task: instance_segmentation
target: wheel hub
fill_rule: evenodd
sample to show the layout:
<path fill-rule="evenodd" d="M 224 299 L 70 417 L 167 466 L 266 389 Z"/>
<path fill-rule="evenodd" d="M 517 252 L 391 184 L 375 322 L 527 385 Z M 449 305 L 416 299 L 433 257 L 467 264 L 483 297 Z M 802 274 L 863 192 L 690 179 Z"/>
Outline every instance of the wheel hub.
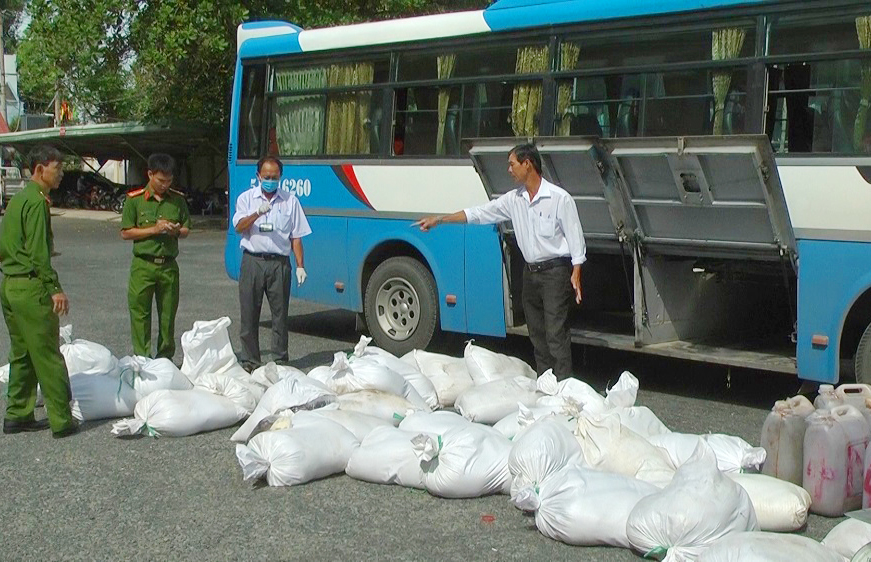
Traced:
<path fill-rule="evenodd" d="M 420 322 L 420 305 L 417 293 L 411 284 L 405 279 L 396 277 L 386 280 L 379 288 L 376 294 L 375 305 L 378 322 L 383 332 L 396 341 L 402 341 L 408 339 L 416 330 Z"/>

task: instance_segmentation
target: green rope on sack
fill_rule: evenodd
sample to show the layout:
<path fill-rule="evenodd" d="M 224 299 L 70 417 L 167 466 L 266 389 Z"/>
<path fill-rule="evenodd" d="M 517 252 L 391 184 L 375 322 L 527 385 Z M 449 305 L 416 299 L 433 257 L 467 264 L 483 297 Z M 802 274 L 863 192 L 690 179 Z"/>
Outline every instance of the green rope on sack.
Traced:
<path fill-rule="evenodd" d="M 397 413 L 393 413 L 393 418 L 400 421 L 404 420 L 406 416 L 401 415 Z"/>
<path fill-rule="evenodd" d="M 127 371 L 132 371 L 134 381 L 136 377 L 141 377 L 138 372 L 133 369 L 129 368 L 124 368 L 119 374 L 119 382 L 118 389 L 116 393 L 116 397 L 120 398 L 120 394 L 124 383 L 126 383 L 124 376 Z M 135 390 L 135 386 L 131 383 L 127 383 L 130 388 Z"/>
<path fill-rule="evenodd" d="M 644 558 L 646 558 L 660 561 L 664 559 L 667 553 L 667 547 L 658 546 L 644 554 Z"/>
<path fill-rule="evenodd" d="M 438 451 L 440 452 L 442 448 L 443 444 L 442 437 L 443 436 L 439 435 L 437 437 Z"/>
<path fill-rule="evenodd" d="M 160 436 L 159 432 L 157 431 L 146 423 L 144 426 L 145 434 L 150 437 L 159 438 Z"/>

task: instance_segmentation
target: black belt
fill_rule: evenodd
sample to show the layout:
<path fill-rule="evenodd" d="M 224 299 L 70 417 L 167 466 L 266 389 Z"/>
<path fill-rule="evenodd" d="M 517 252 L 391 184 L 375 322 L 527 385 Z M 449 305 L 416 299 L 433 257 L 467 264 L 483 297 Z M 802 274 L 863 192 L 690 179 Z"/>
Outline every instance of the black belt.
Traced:
<path fill-rule="evenodd" d="M 527 269 L 531 272 L 539 272 L 562 266 L 571 266 L 571 257 L 560 257 L 538 262 L 525 264 Z"/>
<path fill-rule="evenodd" d="M 168 262 L 174 261 L 175 258 L 171 256 L 157 256 L 139 255 L 135 257 L 148 261 L 157 265 L 162 265 Z"/>
<path fill-rule="evenodd" d="M 4 274 L 5 279 L 6 278 L 36 278 L 37 274 L 34 272 L 28 272 L 30 273 L 14 274 Z"/>
<path fill-rule="evenodd" d="M 242 250 L 247 254 L 257 258 L 269 260 L 286 260 L 290 257 L 282 254 L 268 253 L 263 253 L 251 252 L 247 250 Z"/>

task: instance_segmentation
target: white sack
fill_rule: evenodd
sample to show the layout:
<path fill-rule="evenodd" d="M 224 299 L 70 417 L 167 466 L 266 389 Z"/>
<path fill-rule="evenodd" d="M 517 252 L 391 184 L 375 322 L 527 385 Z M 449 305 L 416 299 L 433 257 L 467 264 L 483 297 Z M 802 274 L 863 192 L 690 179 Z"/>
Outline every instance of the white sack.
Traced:
<path fill-rule="evenodd" d="M 576 428 L 579 412 L 566 405 L 537 406 L 532 408 L 528 408 L 522 404 L 518 404 L 518 409 L 503 418 L 493 425 L 494 429 L 507 438 L 513 440 L 526 428 L 531 426 L 539 420 L 553 418 L 564 424 L 572 433 Z"/>
<path fill-rule="evenodd" d="M 320 417 L 337 423 L 353 434 L 357 441 L 363 441 L 371 432 L 380 427 L 394 428 L 392 421 L 390 421 L 366 414 L 360 412 L 339 410 L 335 403 L 326 407 L 304 412 L 307 416 Z"/>
<path fill-rule="evenodd" d="M 489 428 L 483 428 L 473 423 L 465 427 L 458 427 L 436 437 L 421 433 L 413 439 L 415 453 L 418 457 L 423 471 L 423 480 L 426 490 L 432 495 L 448 498 L 471 498 L 500 493 L 507 493 L 510 485 L 510 475 L 507 467 L 511 445 L 509 441 Z"/>
<path fill-rule="evenodd" d="M 260 423 L 267 418 L 281 411 L 289 409 L 314 409 L 335 401 L 334 393 L 316 381 L 306 376 L 296 376 L 282 379 L 266 390 L 256 407 L 244 424 L 231 436 L 231 440 L 237 442 L 246 442 L 255 431 Z"/>
<path fill-rule="evenodd" d="M 583 412 L 578 419 L 575 435 L 582 447 L 585 463 L 595 469 L 613 472 L 638 479 L 662 487 L 669 483 L 674 475 L 675 469 L 665 453 L 621 424 L 618 416 L 613 414 L 599 416 Z"/>
<path fill-rule="evenodd" d="M 118 418 L 132 415 L 138 399 L 131 377 L 119 377 L 116 371 L 115 375 L 107 374 L 102 375 L 80 374 L 73 374 L 69 378 L 72 397 L 71 408 L 73 417 L 80 421 L 88 421 L 101 419 Z"/>
<path fill-rule="evenodd" d="M 701 437 L 711 448 L 716 455 L 719 469 L 726 473 L 749 472 L 760 472 L 766 458 L 766 450 L 761 447 L 754 447 L 742 438 L 736 436 L 723 434 L 705 434 Z"/>
<path fill-rule="evenodd" d="M 465 390 L 475 385 L 469 373 L 465 358 L 457 358 L 441 354 L 431 353 L 421 350 L 414 350 L 401 359 L 407 362 L 412 362 L 431 382 L 436 392 L 440 407 L 452 407 L 460 394 Z"/>
<path fill-rule="evenodd" d="M 338 395 L 367 390 L 380 391 L 406 398 L 416 409 L 430 409 L 428 405 L 410 383 L 397 373 L 379 362 L 366 358 L 356 358 L 351 366 L 344 353 L 338 352 L 334 355 L 334 360 L 328 371 L 315 368 L 308 374 L 319 380 Z"/>
<path fill-rule="evenodd" d="M 578 379 L 572 378 L 567 378 L 561 381 L 557 380 L 550 368 L 536 380 L 537 390 L 542 394 L 537 402 L 537 406 L 553 406 L 562 405 L 575 408 L 583 407 L 586 412 L 603 413 L 608 409 L 605 403 L 605 398 L 598 393 L 588 384 Z"/>
<path fill-rule="evenodd" d="M 234 379 L 247 388 L 255 398 L 258 402 L 262 397 L 269 385 L 265 386 L 256 382 L 251 374 L 247 371 L 237 362 L 233 362 L 218 370 L 210 373 L 229 377 Z"/>
<path fill-rule="evenodd" d="M 519 490 L 514 502 L 519 509 L 535 512 L 536 527 L 545 536 L 567 544 L 584 546 L 607 545 L 629 548 L 630 544 L 627 535 L 627 519 L 634 508 L 641 499 L 658 491 L 655 486 L 626 476 L 574 466 L 567 466 L 553 474 L 536 486 L 528 486 Z"/>
<path fill-rule="evenodd" d="M 266 388 L 268 388 L 283 379 L 295 377 L 304 376 L 304 372 L 294 367 L 278 365 L 272 361 L 267 364 L 257 368 L 250 375 L 252 381 Z"/>
<path fill-rule="evenodd" d="M 761 531 L 784 532 L 790 532 L 799 530 L 804 526 L 807 520 L 811 499 L 807 491 L 797 485 L 768 476 L 759 474 L 730 473 L 726 475 L 740 485 L 747 493 L 753 505 Z"/>
<path fill-rule="evenodd" d="M 150 394 L 138 402 L 134 410 L 134 418 L 125 419 L 114 423 L 112 433 L 117 436 L 143 434 L 156 437 L 160 436 L 181 437 L 228 427 L 245 418 L 248 412 L 228 398 L 202 389 L 195 388 L 190 390 L 159 390 Z"/>
<path fill-rule="evenodd" d="M 700 442 L 704 441 L 710 446 L 717 459 L 719 469 L 727 473 L 750 472 L 758 472 L 765 460 L 765 450 L 760 447 L 754 447 L 739 437 L 720 434 L 713 434 L 699 435 L 673 432 L 665 434 L 655 435 L 648 438 L 650 443 L 665 450 L 675 467 L 681 467 L 693 454 Z"/>
<path fill-rule="evenodd" d="M 871 524 L 852 518 L 848 518 L 834 527 L 821 542 L 827 547 L 848 559 L 852 558 L 862 547 L 871 542 Z"/>
<path fill-rule="evenodd" d="M 114 357 L 109 349 L 97 343 L 81 339 L 72 339 L 72 325 L 67 325 L 60 328 L 59 333 L 64 342 L 60 346 L 60 350 L 64 358 L 69 375 L 77 374 L 96 375 L 105 375 L 118 376 L 118 359 Z"/>
<path fill-rule="evenodd" d="M 629 408 L 634 406 L 637 398 L 637 393 L 639 389 L 639 381 L 633 374 L 628 371 L 624 371 L 620 376 L 616 384 L 610 388 L 606 390 L 605 406 L 610 409 L 617 408 Z"/>
<path fill-rule="evenodd" d="M 419 410 L 403 397 L 376 390 L 367 390 L 337 396 L 335 400 L 340 410 L 349 411 L 354 411 L 366 414 L 389 421 L 395 426 L 399 425 L 407 414 Z"/>
<path fill-rule="evenodd" d="M 198 321 L 194 322 L 192 329 L 183 333 L 181 337 L 181 344 L 184 356 L 181 371 L 194 383 L 200 375 L 211 372 L 217 372 L 238 362 L 229 339 L 228 328 L 232 321 L 227 316 L 211 321 Z"/>
<path fill-rule="evenodd" d="M 510 493 L 513 499 L 521 488 L 540 484 L 552 474 L 567 466 L 578 464 L 583 461 L 583 453 L 579 444 L 570 430 L 558 421 L 545 418 L 525 429 L 521 435 L 513 442 L 508 460 L 508 468 L 512 478 Z"/>
<path fill-rule="evenodd" d="M 354 450 L 347 464 L 346 473 L 354 479 L 381 484 L 392 484 L 424 490 L 423 472 L 412 442 L 417 433 L 391 427 L 377 427 L 363 439 L 359 447 Z"/>
<path fill-rule="evenodd" d="M 847 562 L 840 555 L 808 537 L 762 532 L 742 532 L 729 535 L 717 541 L 697 557 L 697 562 Z"/>
<path fill-rule="evenodd" d="M 693 456 L 678 469 L 671 483 L 663 489 L 640 500 L 630 514 L 627 523 L 627 536 L 633 548 L 647 557 L 660 559 L 667 552 L 670 560 L 681 560 L 681 555 L 690 561 L 715 541 L 731 533 L 746 531 L 758 531 L 759 527 L 750 497 L 740 486 L 719 471 L 714 453 L 707 444 L 700 444 Z"/>
<path fill-rule="evenodd" d="M 403 430 L 415 433 L 426 433 L 436 435 L 442 434 L 452 429 L 460 427 L 467 427 L 471 422 L 459 414 L 449 411 L 439 411 L 431 412 L 421 411 L 419 412 L 413 412 L 403 418 L 398 427 Z"/>
<path fill-rule="evenodd" d="M 671 431 L 649 408 L 641 406 L 635 406 L 627 408 L 616 408 L 608 412 L 618 415 L 622 424 L 629 429 L 647 439 L 653 436 L 670 433 Z"/>
<path fill-rule="evenodd" d="M 322 418 L 310 423 L 301 423 L 288 430 L 262 432 L 253 437 L 247 445 L 236 444 L 236 455 L 243 472 L 244 481 L 252 481 L 265 477 L 269 486 L 293 486 L 343 472 L 353 451 L 359 444 L 352 434 L 335 422 Z"/>
<path fill-rule="evenodd" d="M 258 401 L 254 394 L 243 384 L 239 381 L 229 376 L 215 373 L 208 373 L 200 376 L 194 388 L 206 390 L 214 394 L 226 397 L 245 410 L 247 415 L 251 413 L 256 409 Z"/>
<path fill-rule="evenodd" d="M 534 406 L 539 396 L 536 390 L 535 381 L 522 376 L 500 379 L 467 389 L 457 398 L 455 406 L 461 415 L 474 422 L 494 424 L 512 412 L 516 411 L 518 402 L 528 407 Z"/>
<path fill-rule="evenodd" d="M 535 380 L 536 372 L 525 362 L 517 358 L 493 352 L 482 347 L 475 346 L 470 339 L 464 350 L 464 357 L 469 374 L 475 385 L 482 385 L 486 383 L 505 378 L 510 379 L 520 376 Z"/>
<path fill-rule="evenodd" d="M 430 410 L 438 409 L 439 405 L 438 395 L 433 384 L 420 370 L 383 349 L 368 345 L 373 338 L 361 335 L 360 341 L 355 347 L 354 353 L 349 360 L 352 365 L 356 362 L 356 358 L 360 358 L 380 364 L 403 377 L 406 381 L 423 400 Z"/>
<path fill-rule="evenodd" d="M 193 387 L 190 381 L 169 359 L 163 358 L 152 359 L 144 356 L 128 356 L 119 360 L 118 364 L 120 376 L 128 380 L 132 379 L 134 388 L 136 392 L 137 401 L 157 390 L 187 390 Z"/>

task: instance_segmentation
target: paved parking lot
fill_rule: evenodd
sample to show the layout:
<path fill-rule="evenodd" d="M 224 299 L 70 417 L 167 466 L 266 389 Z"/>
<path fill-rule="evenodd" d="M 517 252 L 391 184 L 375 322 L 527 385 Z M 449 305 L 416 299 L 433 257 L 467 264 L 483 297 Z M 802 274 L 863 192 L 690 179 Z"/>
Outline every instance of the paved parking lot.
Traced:
<path fill-rule="evenodd" d="M 233 428 L 181 439 L 117 439 L 110 434 L 111 421 L 86 423 L 82 434 L 56 442 L 47 433 L 0 436 L 0 560 L 73 559 L 106 560 L 342 559 L 349 560 L 633 560 L 638 558 L 626 550 L 606 548 L 575 548 L 544 538 L 535 529 L 533 520 L 512 507 L 504 496 L 470 500 L 442 500 L 419 491 L 367 484 L 339 476 L 295 488 L 267 488 L 244 483 L 229 439 Z M 777 375 L 725 369 L 577 347 L 574 352 L 581 376 L 600 391 L 627 367 L 641 379 L 640 400 L 676 432 L 730 432 L 758 445 L 762 423 L 774 400 L 788 396 L 797 389 L 796 380 Z M 103 343 L 119 357 L 130 353 L 126 287 L 131 247 L 118 236 L 118 223 L 109 215 L 68 214 L 53 217 L 57 255 L 54 262 L 72 305 L 69 317 L 75 336 Z M 235 283 L 226 276 L 223 266 L 224 232 L 215 228 L 195 230 L 181 245 L 181 303 L 178 316 L 177 337 L 195 321 L 230 316 L 232 341 L 238 342 L 238 303 Z M 334 351 L 351 349 L 358 338 L 352 314 L 293 301 L 289 357 L 302 370 L 330 362 Z M 484 339 L 481 344 L 531 361 L 531 346 L 523 338 Z M 819 540 L 839 521 L 812 516 L 805 534 Z M 432 350 L 461 355 L 463 338 L 450 335 L 437 343 Z M 0 329 L 0 362 L 5 363 L 10 343 L 4 324 Z M 268 341 L 268 323 L 261 325 L 261 342 Z M 494 523 L 481 522 L 484 514 L 496 516 Z M 330 257 L 307 254 L 307 262 Z"/>

